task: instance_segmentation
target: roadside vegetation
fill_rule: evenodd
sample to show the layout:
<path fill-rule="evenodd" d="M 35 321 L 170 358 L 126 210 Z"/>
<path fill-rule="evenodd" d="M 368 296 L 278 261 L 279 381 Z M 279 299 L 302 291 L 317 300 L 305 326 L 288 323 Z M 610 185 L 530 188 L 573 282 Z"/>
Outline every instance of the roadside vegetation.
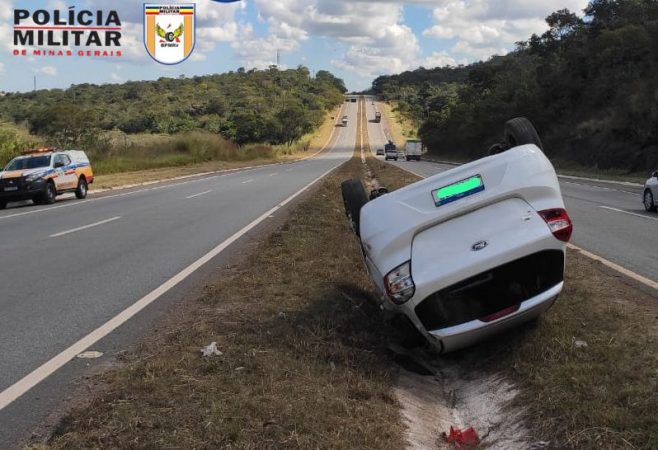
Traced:
<path fill-rule="evenodd" d="M 526 41 L 518 43 L 516 50 L 505 56 L 496 56 L 487 61 L 464 66 L 417 70 L 396 75 L 379 77 L 373 83 L 374 93 L 397 105 L 397 109 L 419 127 L 419 134 L 432 153 L 459 160 L 482 156 L 488 147 L 500 139 L 501 124 L 512 117 L 526 116 L 538 127 L 549 156 L 560 166 L 575 171 L 614 171 L 642 176 L 658 167 L 658 118 L 656 80 L 658 76 L 658 3 L 650 0 L 593 0 L 585 10 L 583 18 L 567 10 L 556 11 L 546 19 L 550 29 L 540 36 L 533 35 Z"/>
<path fill-rule="evenodd" d="M 274 67 L 264 71 L 240 69 L 226 74 L 190 78 L 166 79 L 111 85 L 77 85 L 65 90 L 57 89 L 23 93 L 9 93 L 0 98 L 0 118 L 5 124 L 0 129 L 0 165 L 4 165 L 13 157 L 35 145 L 83 149 L 90 155 L 96 172 L 101 175 L 121 172 L 184 166 L 215 161 L 235 162 L 293 157 L 307 151 L 318 131 L 343 101 L 344 86 L 342 81 L 326 71 L 319 71 L 313 78 L 306 67 L 282 71 Z"/>
<path fill-rule="evenodd" d="M 86 403 L 65 416 L 44 448 L 366 448 L 399 449 L 405 446 L 404 424 L 393 392 L 399 369 L 387 345 L 406 341 L 404 334 L 385 322 L 373 305 L 374 296 L 360 259 L 358 243 L 344 216 L 339 184 L 345 179 L 364 176 L 364 167 L 357 156 L 318 185 L 289 215 L 283 225 L 231 267 L 218 269 L 202 297 L 181 303 L 173 314 L 131 352 L 123 353 L 118 366 L 95 379 L 102 387 L 91 392 L 83 388 Z M 511 407 L 522 410 L 529 443 L 548 442 L 548 448 L 595 449 L 652 449 L 658 447 L 658 395 L 658 312 L 654 292 L 642 291 L 576 252 L 569 252 L 566 288 L 558 302 L 536 325 L 520 328 L 475 347 L 433 359 L 430 363 L 449 369 L 458 378 L 471 379 L 490 374 L 504 375 L 515 383 L 520 392 Z M 417 180 L 416 176 L 369 156 L 368 167 L 381 183 L 394 190 Z M 199 348 L 215 341 L 223 355 L 202 358 Z M 449 393 L 436 401 L 450 403 Z M 485 437 L 490 430 L 477 430 Z"/>

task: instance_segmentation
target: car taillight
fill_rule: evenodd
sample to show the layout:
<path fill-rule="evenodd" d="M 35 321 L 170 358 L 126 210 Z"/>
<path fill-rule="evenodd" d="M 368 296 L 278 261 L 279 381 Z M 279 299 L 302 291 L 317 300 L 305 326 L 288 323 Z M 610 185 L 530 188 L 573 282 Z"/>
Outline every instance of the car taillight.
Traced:
<path fill-rule="evenodd" d="M 573 224 L 565 209 L 560 208 L 558 209 L 552 209 L 540 211 L 539 214 L 547 224 L 554 236 L 561 241 L 567 242 L 570 240 L 573 230 Z"/>
<path fill-rule="evenodd" d="M 403 304 L 409 300 L 415 293 L 415 286 L 411 274 L 411 262 L 409 261 L 399 266 L 384 277 L 384 282 L 387 293 L 393 302 L 399 305 Z"/>

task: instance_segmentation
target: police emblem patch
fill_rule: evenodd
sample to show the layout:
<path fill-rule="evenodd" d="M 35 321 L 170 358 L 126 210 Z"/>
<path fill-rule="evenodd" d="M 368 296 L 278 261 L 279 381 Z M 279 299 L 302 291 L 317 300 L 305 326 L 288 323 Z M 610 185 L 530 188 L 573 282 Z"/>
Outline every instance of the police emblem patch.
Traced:
<path fill-rule="evenodd" d="M 191 54 L 195 45 L 195 4 L 144 4 L 144 42 L 149 55 L 159 63 L 172 65 L 185 61 Z"/>

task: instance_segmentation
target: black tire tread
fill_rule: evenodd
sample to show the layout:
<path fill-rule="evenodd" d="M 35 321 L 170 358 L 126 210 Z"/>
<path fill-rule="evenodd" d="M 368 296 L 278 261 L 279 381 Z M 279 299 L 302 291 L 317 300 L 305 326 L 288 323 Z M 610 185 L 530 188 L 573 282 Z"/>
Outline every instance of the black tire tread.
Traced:
<path fill-rule="evenodd" d="M 544 149 L 542 142 L 535 128 L 527 118 L 523 117 L 518 117 L 512 119 L 505 123 L 504 131 L 505 141 L 507 143 L 512 147 L 514 147 L 529 144 L 534 144 L 543 151 Z"/>
<path fill-rule="evenodd" d="M 368 201 L 368 196 L 364 187 L 360 179 L 351 179 L 344 181 L 341 185 L 341 190 L 346 214 L 352 225 L 352 227 L 357 235 L 360 236 L 360 210 Z"/>

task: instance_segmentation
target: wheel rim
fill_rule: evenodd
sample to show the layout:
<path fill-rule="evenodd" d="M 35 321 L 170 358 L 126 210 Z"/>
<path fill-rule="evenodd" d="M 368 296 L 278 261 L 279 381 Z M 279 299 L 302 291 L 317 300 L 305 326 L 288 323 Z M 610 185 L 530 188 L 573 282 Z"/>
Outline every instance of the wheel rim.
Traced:
<path fill-rule="evenodd" d="M 647 191 L 645 194 L 644 199 L 645 208 L 647 209 L 651 209 L 653 206 L 653 200 L 651 192 Z"/>
<path fill-rule="evenodd" d="M 53 199 L 55 195 L 54 191 L 54 187 L 51 185 L 50 184 L 47 190 L 48 199 L 52 200 Z"/>
<path fill-rule="evenodd" d="M 80 191 L 82 195 L 85 195 L 87 191 L 87 187 L 85 182 L 83 180 L 80 184 Z"/>

